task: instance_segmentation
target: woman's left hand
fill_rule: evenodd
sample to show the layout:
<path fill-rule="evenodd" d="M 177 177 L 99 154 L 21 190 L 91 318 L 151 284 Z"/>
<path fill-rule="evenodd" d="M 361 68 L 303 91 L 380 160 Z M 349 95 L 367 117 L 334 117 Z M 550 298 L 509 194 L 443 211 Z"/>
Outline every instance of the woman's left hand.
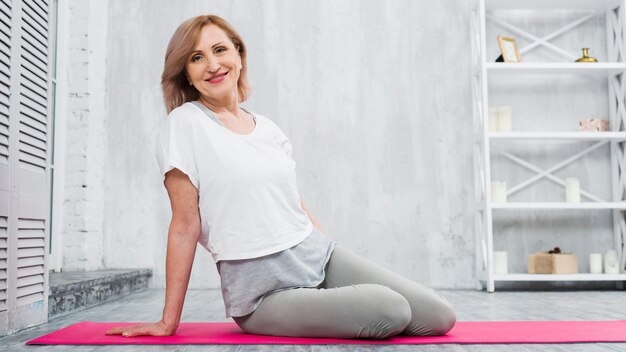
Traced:
<path fill-rule="evenodd" d="M 162 320 L 156 323 L 149 323 L 137 325 L 126 327 L 117 327 L 106 331 L 106 335 L 121 335 L 125 337 L 139 336 L 143 336 L 147 335 L 152 336 L 169 336 L 175 334 L 176 328 L 172 327 L 168 327 Z"/>

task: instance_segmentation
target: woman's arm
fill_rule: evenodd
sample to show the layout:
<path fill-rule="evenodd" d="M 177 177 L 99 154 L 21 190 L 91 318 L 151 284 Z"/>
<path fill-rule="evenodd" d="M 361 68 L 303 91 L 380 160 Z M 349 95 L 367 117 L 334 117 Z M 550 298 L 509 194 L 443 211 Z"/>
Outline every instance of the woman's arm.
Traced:
<path fill-rule="evenodd" d="M 174 169 L 166 174 L 165 184 L 170 198 L 172 210 L 172 218 L 168 233 L 166 264 L 166 287 L 165 304 L 162 321 L 169 327 L 176 329 L 179 324 L 198 240 L 201 232 L 201 223 L 198 206 L 198 192 L 186 175 L 178 169 Z"/>
<path fill-rule="evenodd" d="M 179 325 L 184 302 L 196 249 L 201 230 L 200 217 L 198 207 L 198 192 L 186 175 L 178 169 L 174 169 L 166 173 L 165 186 L 169 194 L 172 210 L 172 217 L 168 233 L 166 260 L 166 281 L 165 304 L 161 321 L 154 323 L 143 324 L 122 328 L 115 328 L 105 332 L 109 334 L 121 334 L 125 336 L 136 336 L 143 335 L 164 336 L 173 335 Z"/>
<path fill-rule="evenodd" d="M 300 197 L 301 201 L 301 205 L 303 209 L 304 209 L 314 226 L 319 229 L 322 233 L 326 234 L 326 233 L 321 227 L 317 221 L 305 206 L 302 200 L 302 197 Z"/>

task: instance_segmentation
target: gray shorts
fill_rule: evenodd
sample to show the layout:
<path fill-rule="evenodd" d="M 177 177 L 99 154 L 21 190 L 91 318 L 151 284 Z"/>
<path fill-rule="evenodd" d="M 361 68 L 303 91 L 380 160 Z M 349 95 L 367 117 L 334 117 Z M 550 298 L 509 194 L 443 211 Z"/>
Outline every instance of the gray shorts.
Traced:
<path fill-rule="evenodd" d="M 384 268 L 368 260 L 337 244 L 327 265 L 325 280 L 315 288 L 298 288 L 280 291 L 267 295 L 253 313 L 245 316 L 232 318 L 245 333 L 280 336 L 383 339 L 398 334 L 417 336 L 442 335 L 451 330 L 456 322 L 456 314 L 449 302 L 434 290 Z"/>

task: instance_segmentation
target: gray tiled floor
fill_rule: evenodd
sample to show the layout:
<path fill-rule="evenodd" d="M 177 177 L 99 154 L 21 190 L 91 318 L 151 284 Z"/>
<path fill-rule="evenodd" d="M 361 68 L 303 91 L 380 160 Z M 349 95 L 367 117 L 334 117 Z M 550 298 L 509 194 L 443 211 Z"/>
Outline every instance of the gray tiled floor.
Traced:
<path fill-rule="evenodd" d="M 185 351 L 386 351 L 572 351 L 626 351 L 626 343 L 566 344 L 457 345 L 402 345 L 390 346 L 334 345 L 285 346 L 269 345 L 221 345 L 117 346 L 27 346 L 23 343 L 30 339 L 80 321 L 155 321 L 160 319 L 164 294 L 163 290 L 146 290 L 126 297 L 122 299 L 54 320 L 48 323 L 11 336 L 0 338 L 0 350 L 5 351 Z M 489 293 L 470 290 L 441 290 L 440 292 L 452 303 L 457 311 L 459 321 L 503 321 L 526 320 L 609 320 L 626 319 L 626 291 L 566 291 L 556 292 L 500 291 Z M 209 321 L 233 321 L 224 317 L 223 303 L 220 290 L 193 290 L 188 292 L 182 321 L 192 322 Z"/>

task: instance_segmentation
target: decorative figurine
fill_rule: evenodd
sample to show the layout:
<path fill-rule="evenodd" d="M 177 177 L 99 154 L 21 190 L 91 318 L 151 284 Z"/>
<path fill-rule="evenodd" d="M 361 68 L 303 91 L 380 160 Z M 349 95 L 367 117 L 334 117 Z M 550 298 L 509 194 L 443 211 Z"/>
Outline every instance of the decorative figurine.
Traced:
<path fill-rule="evenodd" d="M 589 57 L 588 53 L 589 49 L 590 48 L 583 48 L 583 57 L 576 60 L 576 62 L 597 62 L 597 59 L 593 58 L 594 57 Z"/>

